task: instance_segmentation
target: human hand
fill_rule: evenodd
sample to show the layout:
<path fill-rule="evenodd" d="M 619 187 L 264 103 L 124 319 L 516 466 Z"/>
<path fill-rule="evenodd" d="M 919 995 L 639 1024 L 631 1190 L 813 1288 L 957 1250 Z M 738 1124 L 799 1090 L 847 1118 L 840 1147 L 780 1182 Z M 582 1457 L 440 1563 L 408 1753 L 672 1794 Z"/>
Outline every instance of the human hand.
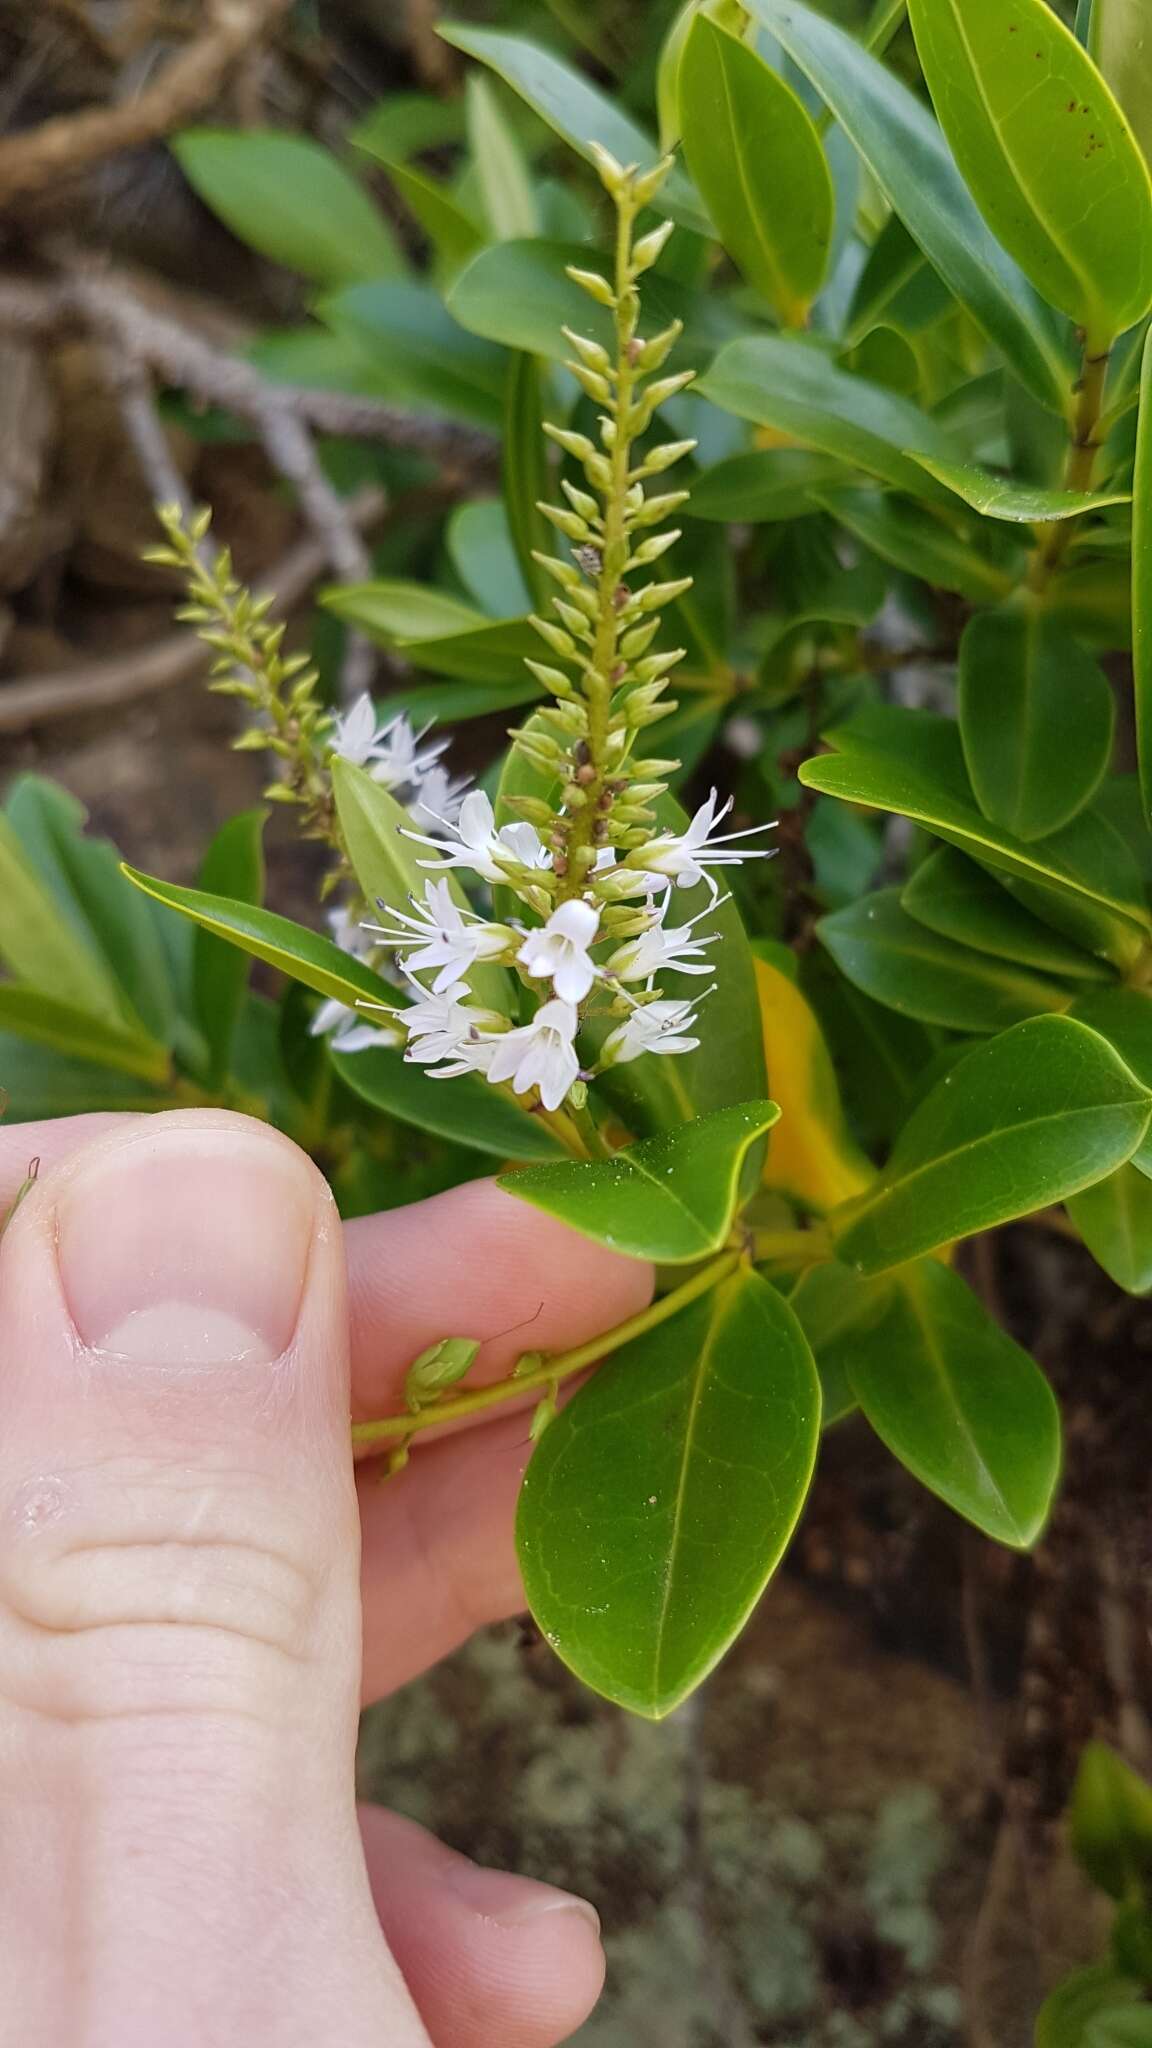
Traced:
<path fill-rule="evenodd" d="M 529 1446 L 523 1412 L 422 1447 L 387 1486 L 369 1465 L 354 1484 L 348 1417 L 376 1415 L 397 1408 L 406 1365 L 437 1336 L 507 1331 L 481 1352 L 482 1376 L 502 1377 L 524 1341 L 511 1327 L 532 1317 L 532 1347 L 564 1348 L 642 1307 L 651 1276 L 483 1182 L 342 1228 L 320 1175 L 284 1137 L 224 1111 L 182 1111 L 155 1117 L 87 1117 L 0 1132 L 0 1216 L 38 1153 L 42 1174 L 0 1242 L 0 1964 L 2 2048 L 428 2048 L 548 2048 L 581 2023 L 600 1989 L 602 1961 L 591 1908 L 545 1885 L 477 1868 L 402 1819 L 353 1805 L 357 1707 L 412 1677 L 480 1625 L 522 1606 L 511 1536 L 514 1499 Z"/>

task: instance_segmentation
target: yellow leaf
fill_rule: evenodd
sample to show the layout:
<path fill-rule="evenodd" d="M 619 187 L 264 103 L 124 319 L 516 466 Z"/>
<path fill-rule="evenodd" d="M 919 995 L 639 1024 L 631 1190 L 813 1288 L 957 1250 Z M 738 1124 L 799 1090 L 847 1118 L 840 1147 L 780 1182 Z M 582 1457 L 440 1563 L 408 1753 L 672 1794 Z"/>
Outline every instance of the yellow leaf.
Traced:
<path fill-rule="evenodd" d="M 770 1091 L 782 1114 L 772 1134 L 763 1185 L 781 1191 L 807 1209 L 823 1214 L 860 1194 L 875 1177 L 875 1169 L 848 1133 L 831 1059 L 816 1016 L 795 984 L 782 972 L 759 957 L 755 961 Z"/>

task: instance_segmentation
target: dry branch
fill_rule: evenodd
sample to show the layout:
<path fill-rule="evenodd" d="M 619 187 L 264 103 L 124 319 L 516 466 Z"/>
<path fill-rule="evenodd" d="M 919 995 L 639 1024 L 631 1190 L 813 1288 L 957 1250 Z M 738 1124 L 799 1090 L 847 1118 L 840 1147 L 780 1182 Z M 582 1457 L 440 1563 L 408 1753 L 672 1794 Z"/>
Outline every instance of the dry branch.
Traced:
<path fill-rule="evenodd" d="M 288 0 L 209 0 L 204 31 L 166 65 L 154 82 L 133 98 L 113 105 L 55 117 L 33 129 L 0 139 L 0 205 L 46 186 L 120 150 L 137 147 L 171 131 L 210 102 L 241 57 L 287 9 Z"/>

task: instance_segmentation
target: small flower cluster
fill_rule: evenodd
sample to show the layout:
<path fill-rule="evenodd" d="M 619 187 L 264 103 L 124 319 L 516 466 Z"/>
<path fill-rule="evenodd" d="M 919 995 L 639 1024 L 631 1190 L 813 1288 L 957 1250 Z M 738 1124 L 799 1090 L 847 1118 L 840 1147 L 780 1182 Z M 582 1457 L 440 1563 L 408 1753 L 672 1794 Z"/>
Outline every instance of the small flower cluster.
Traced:
<path fill-rule="evenodd" d="M 583 472 L 588 490 L 563 479 L 564 504 L 539 507 L 569 545 L 563 555 L 536 557 L 558 587 L 553 616 L 533 620 L 552 659 L 528 664 L 551 699 L 512 739 L 521 756 L 559 796 L 523 795 L 509 800 L 517 821 L 498 825 L 488 796 L 475 790 L 455 808 L 421 790 L 431 830 L 411 832 L 430 875 L 421 896 L 366 930 L 373 943 L 392 948 L 413 1000 L 384 1027 L 405 1034 L 405 1056 L 443 1079 L 473 1072 L 524 1097 L 536 1093 L 544 1111 L 583 1106 L 581 1084 L 608 1068 L 650 1053 L 672 1055 L 695 1049 L 699 995 L 668 994 L 661 976 L 707 977 L 718 933 L 698 929 L 720 900 L 714 871 L 766 849 L 738 845 L 753 835 L 719 830 L 731 807 L 713 791 L 682 832 L 661 829 L 656 808 L 678 763 L 643 753 L 643 734 L 677 707 L 666 691 L 683 651 L 653 652 L 662 608 L 686 591 L 692 579 L 638 580 L 679 538 L 677 530 L 656 530 L 689 494 L 644 488 L 695 446 L 686 440 L 653 444 L 646 438 L 658 407 L 690 382 L 692 371 L 658 376 L 680 334 L 679 322 L 647 340 L 640 337 L 638 278 L 656 261 L 671 230 L 667 224 L 634 240 L 635 217 L 654 199 L 670 165 L 642 174 L 599 152 L 600 174 L 617 207 L 615 279 L 573 268 L 568 274 L 613 315 L 615 349 L 565 329 L 574 355 L 566 366 L 601 411 L 598 443 L 582 433 L 548 425 L 549 436 Z M 526 1021 L 515 1023 L 475 999 L 469 977 L 493 964 L 515 973 L 528 994 Z M 358 706 L 336 742 L 376 773 L 392 774 L 393 750 Z M 519 913 L 490 920 L 471 907 L 455 879 L 460 871 L 487 885 Z M 673 915 L 674 891 L 703 884 L 711 891 L 707 908 L 680 922 Z M 426 776 L 439 765 L 440 747 L 426 749 L 423 768 L 415 741 L 404 766 Z"/>

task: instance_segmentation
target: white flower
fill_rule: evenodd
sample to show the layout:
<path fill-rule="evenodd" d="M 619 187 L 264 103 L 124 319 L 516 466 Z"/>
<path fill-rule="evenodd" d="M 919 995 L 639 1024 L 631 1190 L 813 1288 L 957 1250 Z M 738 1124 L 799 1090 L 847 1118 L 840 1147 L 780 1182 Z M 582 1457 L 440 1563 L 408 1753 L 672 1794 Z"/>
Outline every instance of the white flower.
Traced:
<path fill-rule="evenodd" d="M 466 983 L 457 981 L 433 995 L 423 991 L 418 983 L 412 984 L 418 991 L 418 999 L 398 1014 L 409 1037 L 406 1058 L 432 1061 L 453 1056 L 472 1028 L 473 1014 L 465 999 L 470 994 Z"/>
<path fill-rule="evenodd" d="M 669 889 L 648 929 L 618 948 L 605 964 L 605 975 L 622 982 L 651 981 L 662 971 L 676 971 L 695 976 L 708 975 L 712 964 L 704 958 L 706 949 L 719 941 L 717 932 L 696 940 L 691 934 L 702 918 L 712 914 L 717 906 L 715 901 L 681 926 L 667 927 L 664 923 L 671 897 Z"/>
<path fill-rule="evenodd" d="M 312 1036 L 330 1035 L 332 1051 L 349 1054 L 376 1047 L 396 1048 L 404 1043 L 404 1033 L 395 1025 L 374 1025 L 367 1022 L 361 1012 L 333 998 L 324 1002 L 315 1014 L 309 1027 Z"/>
<path fill-rule="evenodd" d="M 529 1024 L 508 1031 L 496 1041 L 496 1049 L 486 1071 L 492 1084 L 511 1081 L 515 1093 L 524 1094 L 534 1086 L 539 1088 L 542 1103 L 549 1112 L 558 1108 L 579 1074 L 579 1061 L 573 1044 L 579 1020 L 574 1004 L 556 998 L 542 1005 Z"/>
<path fill-rule="evenodd" d="M 692 1035 L 697 1019 L 693 999 L 683 1001 L 659 1000 L 633 1010 L 623 1023 L 608 1035 L 601 1050 L 600 1061 L 603 1067 L 629 1062 L 648 1052 L 671 1055 L 689 1052 L 700 1044 L 699 1038 Z"/>
<path fill-rule="evenodd" d="M 600 918 L 599 909 L 578 899 L 563 903 L 552 913 L 543 927 L 528 934 L 516 956 L 531 976 L 552 979 L 555 995 L 570 1004 L 578 1004 L 588 994 L 597 973 L 588 951 L 597 936 Z"/>
<path fill-rule="evenodd" d="M 470 785 L 471 777 L 452 777 L 442 765 L 434 763 L 421 774 L 414 793 L 408 800 L 407 809 L 414 822 L 428 828 L 451 826 L 458 818 L 462 800 Z"/>
<path fill-rule="evenodd" d="M 419 743 L 430 729 L 427 725 L 418 733 L 414 732 L 406 715 L 398 714 L 375 734 L 371 755 L 371 775 L 392 793 L 410 784 L 419 789 L 423 781 L 436 767 L 449 744 L 449 740 L 440 740 L 421 750 Z"/>
<path fill-rule="evenodd" d="M 712 837 L 716 828 L 732 809 L 732 798 L 717 809 L 718 793 L 714 788 L 705 803 L 701 805 L 683 833 L 663 835 L 634 850 L 626 857 L 625 867 L 642 870 L 645 875 L 662 877 L 688 889 L 706 880 L 714 896 L 718 887 L 708 871 L 710 867 L 737 863 L 743 859 L 767 856 L 771 850 L 766 848 L 737 848 L 731 843 L 769 830 L 775 821 L 739 832 Z"/>
<path fill-rule="evenodd" d="M 365 928 L 378 936 L 384 943 L 405 950 L 400 963 L 408 977 L 439 969 L 431 988 L 439 994 L 458 982 L 478 961 L 499 959 L 515 945 L 517 935 L 510 928 L 489 923 L 471 911 L 464 910 L 454 901 L 449 880 L 427 882 L 422 906 L 412 899 L 414 914 L 390 910 L 393 926 L 371 925 Z"/>
<path fill-rule="evenodd" d="M 365 691 L 347 712 L 337 717 L 328 739 L 329 748 L 332 753 L 358 766 L 363 766 L 371 758 L 378 739 L 375 707 L 369 694 Z"/>
<path fill-rule="evenodd" d="M 498 884 L 506 880 L 509 870 L 519 865 L 542 869 L 550 864 L 550 857 L 534 828 L 526 823 L 510 824 L 497 831 L 491 803 L 482 791 L 472 791 L 464 800 L 456 824 L 440 821 L 451 836 L 447 842 L 421 833 L 408 832 L 404 835 L 433 849 L 439 860 L 420 862 L 421 866 L 434 869 L 467 868 L 489 883 Z"/>

